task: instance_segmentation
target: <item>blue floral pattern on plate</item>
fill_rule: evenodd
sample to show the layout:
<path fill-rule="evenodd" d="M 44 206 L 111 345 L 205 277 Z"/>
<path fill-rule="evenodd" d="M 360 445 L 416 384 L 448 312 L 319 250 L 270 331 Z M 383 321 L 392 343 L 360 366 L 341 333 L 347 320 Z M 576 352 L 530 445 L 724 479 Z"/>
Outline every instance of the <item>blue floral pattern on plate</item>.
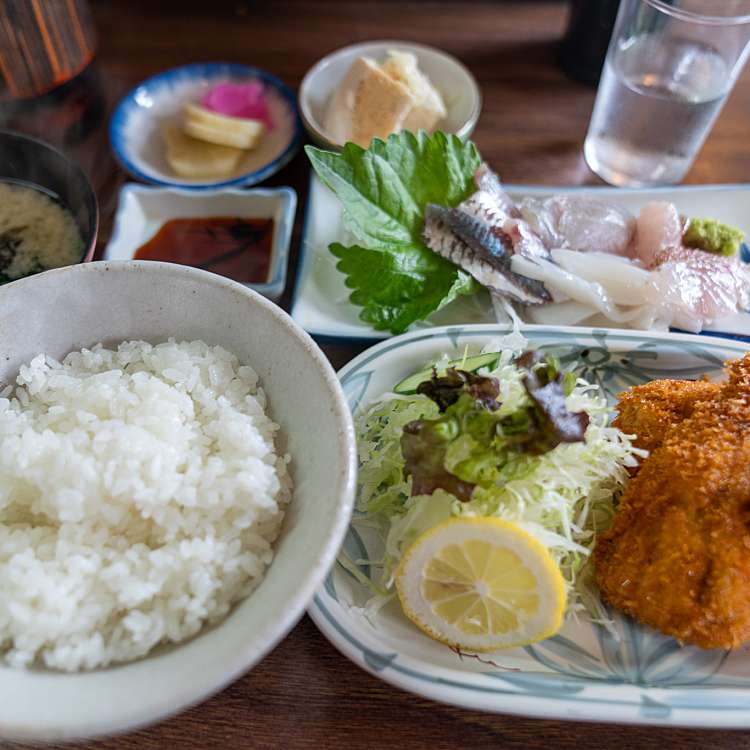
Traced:
<path fill-rule="evenodd" d="M 696 726 L 750 726 L 750 657 L 744 649 L 708 651 L 684 646 L 613 611 L 617 635 L 583 617 L 568 620 L 559 635 L 527 647 L 489 655 L 461 654 L 421 635 L 403 616 L 396 601 L 372 617 L 362 607 L 370 592 L 341 565 L 335 566 L 310 609 L 310 615 L 332 643 L 357 664 L 394 685 L 440 701 L 478 709 L 553 718 Z M 718 378 L 724 360 L 742 355 L 749 347 L 737 341 L 677 335 L 591 329 L 530 326 L 524 332 L 531 345 L 552 352 L 586 379 L 599 384 L 611 400 L 625 387 L 659 377 L 693 378 L 704 374 Z M 345 393 L 354 411 L 391 388 L 395 382 L 445 353 L 475 352 L 508 331 L 492 325 L 430 329 L 388 340 L 362 353 L 339 373 Z M 343 547 L 350 560 L 377 559 L 382 551 L 376 535 L 351 529 Z M 370 576 L 370 566 L 358 565 L 360 573 Z"/>

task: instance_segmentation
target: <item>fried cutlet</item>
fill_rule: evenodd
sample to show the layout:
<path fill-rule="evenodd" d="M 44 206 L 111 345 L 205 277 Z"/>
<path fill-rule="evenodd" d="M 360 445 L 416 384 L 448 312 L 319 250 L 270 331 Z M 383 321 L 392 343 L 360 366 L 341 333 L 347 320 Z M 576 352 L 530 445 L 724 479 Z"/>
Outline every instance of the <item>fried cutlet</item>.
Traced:
<path fill-rule="evenodd" d="M 622 394 L 616 408 L 618 415 L 612 424 L 627 434 L 637 435 L 633 445 L 651 451 L 656 449 L 670 430 L 692 414 L 695 405 L 701 401 L 713 398 L 720 390 L 721 385 L 704 380 L 693 381 L 687 380 L 656 380 L 632 388 Z"/>
<path fill-rule="evenodd" d="M 696 401 L 689 416 L 666 433 L 661 445 L 657 446 L 625 490 L 611 529 L 599 538 L 593 554 L 597 581 L 606 599 L 615 607 L 681 641 L 707 648 L 732 648 L 750 638 L 750 355 L 727 364 L 729 379 L 711 398 Z"/>

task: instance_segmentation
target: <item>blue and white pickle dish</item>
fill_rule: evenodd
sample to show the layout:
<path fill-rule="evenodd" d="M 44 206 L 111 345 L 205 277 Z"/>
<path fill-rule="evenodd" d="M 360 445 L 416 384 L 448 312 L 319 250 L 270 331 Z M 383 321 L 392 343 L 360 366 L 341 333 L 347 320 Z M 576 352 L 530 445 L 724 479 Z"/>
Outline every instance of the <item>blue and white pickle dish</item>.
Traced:
<path fill-rule="evenodd" d="M 277 77 L 259 68 L 234 63 L 211 62 L 191 64 L 165 71 L 143 81 L 124 97 L 115 110 L 110 123 L 110 138 L 113 152 L 123 168 L 139 180 L 160 185 L 199 189 L 247 186 L 263 181 L 279 170 L 293 157 L 300 145 L 302 131 L 294 93 Z M 250 84 L 256 82 L 262 85 L 271 123 L 256 146 L 246 151 L 225 177 L 182 177 L 176 174 L 167 161 L 164 128 L 179 126 L 185 104 L 192 103 L 198 104 L 213 87 L 220 84 Z"/>

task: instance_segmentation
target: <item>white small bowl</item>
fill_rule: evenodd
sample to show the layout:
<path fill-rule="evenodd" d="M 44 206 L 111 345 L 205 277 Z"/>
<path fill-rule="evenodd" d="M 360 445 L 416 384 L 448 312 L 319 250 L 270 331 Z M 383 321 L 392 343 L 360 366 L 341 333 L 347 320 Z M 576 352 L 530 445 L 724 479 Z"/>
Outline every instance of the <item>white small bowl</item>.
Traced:
<path fill-rule="evenodd" d="M 184 709 L 226 686 L 262 659 L 296 623 L 332 565 L 349 522 L 353 501 L 356 470 L 356 448 L 352 419 L 336 375 L 320 349 L 282 310 L 255 292 L 220 276 L 184 266 L 155 262 L 110 262 L 100 261 L 50 271 L 0 287 L 0 329 L 13 334 L 0 338 L 0 382 L 11 382 L 22 364 L 43 351 L 58 358 L 73 350 L 100 342 L 111 345 L 131 338 L 152 341 L 200 339 L 227 348 L 256 370 L 268 398 L 269 415 L 280 425 L 278 449 L 290 453 L 294 490 L 270 567 L 258 588 L 232 610 L 224 621 L 180 645 L 158 648 L 140 660 L 96 670 L 69 674 L 40 669 L 15 669 L 0 665 L 0 736 L 19 740 L 56 741 L 118 733 L 148 724 Z"/>
<path fill-rule="evenodd" d="M 286 281 L 289 249 L 297 201 L 296 192 L 288 187 L 250 190 L 230 189 L 205 190 L 199 193 L 186 189 L 149 187 L 128 183 L 120 191 L 112 236 L 102 255 L 105 260 L 132 260 L 136 251 L 156 234 L 164 223 L 175 218 L 212 217 L 266 218 L 275 220 L 269 276 L 266 283 L 248 283 L 244 285 L 274 300 L 282 295 Z"/>
<path fill-rule="evenodd" d="M 465 140 L 471 135 L 479 118 L 482 104 L 480 89 L 474 77 L 463 64 L 451 55 L 429 46 L 409 42 L 384 40 L 361 43 L 342 48 L 324 57 L 308 70 L 300 86 L 298 98 L 299 107 L 303 122 L 312 140 L 321 147 L 337 150 L 344 146 L 330 140 L 323 126 L 325 111 L 332 94 L 341 83 L 356 58 L 364 56 L 380 60 L 385 58 L 389 50 L 398 50 L 413 53 L 417 58 L 419 67 L 427 76 L 443 97 L 448 115 L 437 125 L 437 129 L 454 134 Z"/>
<path fill-rule="evenodd" d="M 279 170 L 294 156 L 301 142 L 301 129 L 293 92 L 279 79 L 262 69 L 233 63 L 212 62 L 191 64 L 165 71 L 143 81 L 123 97 L 114 112 L 110 124 L 110 140 L 113 151 L 120 164 L 137 179 L 156 184 L 199 190 L 210 188 L 253 185 L 267 178 Z M 244 155 L 234 173 L 229 178 L 216 180 L 183 178 L 175 174 L 167 163 L 161 130 L 164 124 L 178 122 L 185 102 L 198 101 L 213 85 L 226 82 L 245 83 L 259 80 L 265 88 L 268 105 L 275 127 L 265 134 L 259 145 Z"/>

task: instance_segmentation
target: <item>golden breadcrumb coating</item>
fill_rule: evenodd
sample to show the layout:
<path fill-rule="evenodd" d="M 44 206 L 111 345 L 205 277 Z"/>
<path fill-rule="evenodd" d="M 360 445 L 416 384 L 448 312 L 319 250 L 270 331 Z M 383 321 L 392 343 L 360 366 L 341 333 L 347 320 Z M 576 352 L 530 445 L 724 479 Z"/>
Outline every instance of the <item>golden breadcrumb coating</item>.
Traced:
<path fill-rule="evenodd" d="M 712 398 L 694 400 L 689 416 L 665 432 L 661 441 L 626 488 L 611 528 L 598 539 L 594 554 L 596 578 L 608 602 L 642 622 L 686 642 L 706 648 L 732 648 L 750 639 L 750 355 L 727 364 L 728 381 L 716 390 Z M 648 409 L 660 417 L 646 417 L 646 440 L 658 443 L 660 425 L 674 415 L 674 383 L 658 386 L 654 382 L 649 393 L 663 392 L 667 403 L 661 411 L 647 400 Z M 635 426 L 640 418 L 629 410 L 633 400 L 627 407 L 627 423 Z"/>
<path fill-rule="evenodd" d="M 661 444 L 667 432 L 685 419 L 690 416 L 696 403 L 714 397 L 720 389 L 720 384 L 702 380 L 697 381 L 679 380 L 656 380 L 632 388 L 621 394 L 617 407 L 618 415 L 612 424 L 627 434 L 633 434 L 637 436 L 634 443 L 637 447 L 652 451 Z"/>

